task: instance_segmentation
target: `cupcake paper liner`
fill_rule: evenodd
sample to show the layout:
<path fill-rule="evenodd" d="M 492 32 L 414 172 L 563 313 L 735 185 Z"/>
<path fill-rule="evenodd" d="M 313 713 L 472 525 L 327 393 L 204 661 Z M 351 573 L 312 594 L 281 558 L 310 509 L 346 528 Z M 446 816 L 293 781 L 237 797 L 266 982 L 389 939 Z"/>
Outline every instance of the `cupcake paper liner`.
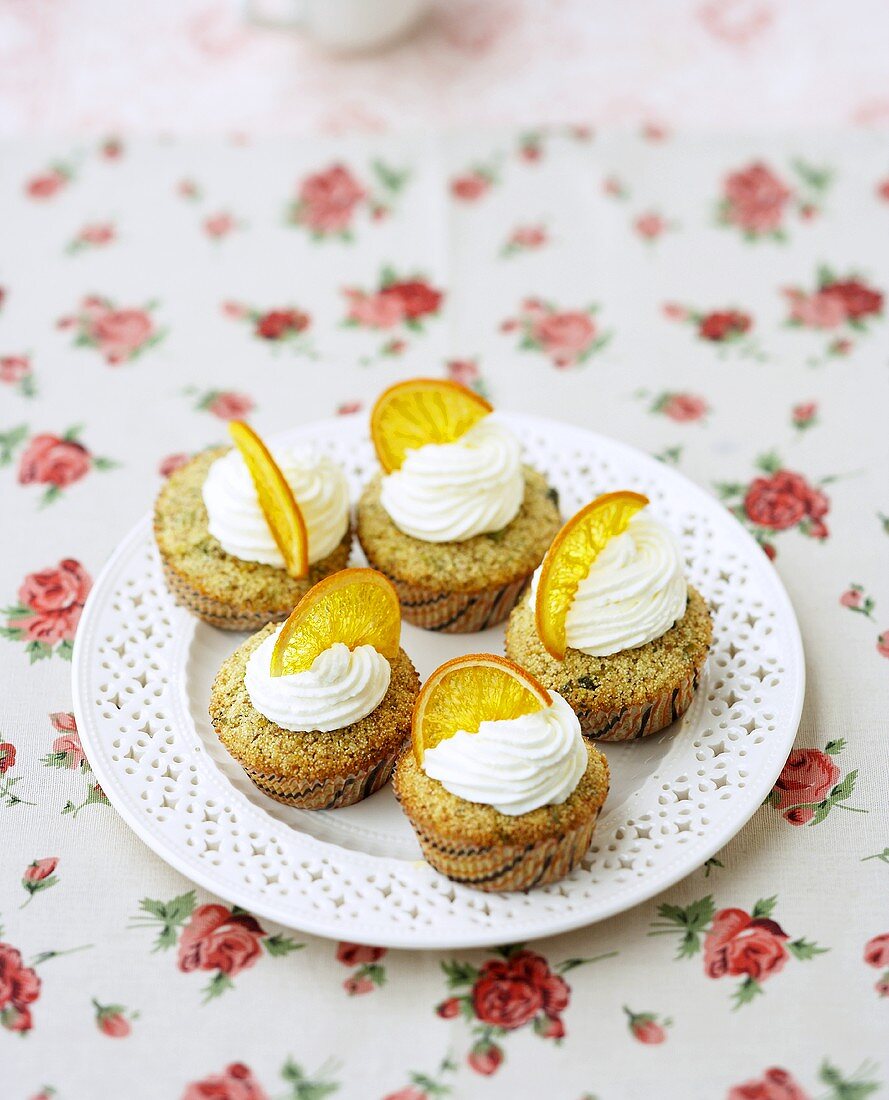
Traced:
<path fill-rule="evenodd" d="M 698 685 L 701 668 L 699 667 L 671 690 L 663 692 L 652 700 L 636 705 L 610 711 L 589 711 L 582 708 L 576 710 L 583 734 L 588 737 L 605 742 L 617 742 L 640 738 L 658 732 L 679 718 L 690 706 Z"/>
<path fill-rule="evenodd" d="M 599 813 L 597 808 L 593 817 L 572 831 L 528 845 L 521 846 L 502 844 L 480 847 L 458 847 L 442 842 L 412 821 L 426 861 L 435 869 L 454 881 L 484 892 L 524 891 L 561 880 L 580 864 L 589 848 Z"/>
<path fill-rule="evenodd" d="M 269 623 L 283 621 L 289 616 L 301 594 L 297 596 L 284 607 L 260 610 L 255 610 L 225 602 L 208 595 L 193 585 L 175 569 L 159 546 L 158 531 L 155 525 L 155 543 L 166 584 L 176 603 L 184 607 L 200 619 L 220 629 L 244 632 L 255 632 Z M 306 590 L 319 580 L 346 567 L 351 551 L 353 533 L 351 524 L 340 543 L 324 558 L 312 566 Z"/>
<path fill-rule="evenodd" d="M 245 772 L 257 788 L 275 800 L 285 804 L 309 810 L 335 809 L 352 805 L 374 793 L 388 782 L 402 748 L 400 745 L 395 752 L 383 758 L 367 771 L 357 774 L 334 776 L 308 786 L 297 776 L 269 775 L 243 764 Z"/>
<path fill-rule="evenodd" d="M 269 623 L 283 621 L 291 611 L 290 607 L 276 611 L 251 611 L 241 608 L 237 608 L 208 596 L 196 589 L 175 572 L 161 554 L 161 562 L 165 582 L 176 603 L 184 607 L 202 620 L 220 629 L 232 631 L 254 632 Z"/>
<path fill-rule="evenodd" d="M 500 587 L 465 593 L 437 590 L 404 582 L 370 561 L 372 567 L 384 573 L 395 587 L 401 606 L 403 619 L 420 628 L 442 633 L 472 633 L 486 629 L 505 620 L 522 595 L 530 579 L 531 573 Z"/>

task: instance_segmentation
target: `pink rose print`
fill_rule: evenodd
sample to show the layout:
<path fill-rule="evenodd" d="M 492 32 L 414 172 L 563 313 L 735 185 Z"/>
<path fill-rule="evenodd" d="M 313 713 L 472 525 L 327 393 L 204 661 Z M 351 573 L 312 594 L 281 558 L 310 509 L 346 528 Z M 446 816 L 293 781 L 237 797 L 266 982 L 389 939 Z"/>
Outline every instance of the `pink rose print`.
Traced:
<path fill-rule="evenodd" d="M 337 948 L 336 955 L 337 960 L 347 966 L 351 966 L 376 962 L 387 954 L 387 948 L 368 946 L 347 942 L 340 942 Z"/>
<path fill-rule="evenodd" d="M 109 222 L 98 222 L 85 224 L 78 233 L 69 243 L 66 247 L 66 252 L 73 255 L 88 249 L 104 247 L 114 242 L 117 238 L 115 226 Z"/>
<path fill-rule="evenodd" d="M 864 950 L 864 961 L 868 966 L 884 970 L 874 987 L 879 997 L 889 997 L 889 932 L 872 937 L 866 944 Z"/>
<path fill-rule="evenodd" d="M 239 1062 L 229 1064 L 220 1074 L 212 1074 L 187 1086 L 180 1100 L 269 1100 L 269 1095 L 257 1080 L 248 1066 Z M 298 1064 L 289 1059 L 280 1070 L 280 1076 L 288 1087 L 288 1095 L 295 1097 L 324 1097 L 338 1090 L 339 1084 L 329 1078 L 330 1064 L 323 1066 L 317 1073 L 310 1075 Z"/>
<path fill-rule="evenodd" d="M 706 400 L 699 396 L 688 393 L 664 391 L 655 397 L 648 410 L 652 413 L 665 416 L 677 423 L 689 423 L 702 421 L 710 410 Z M 639 396 L 648 396 L 644 391 Z"/>
<path fill-rule="evenodd" d="M 202 190 L 195 180 L 188 178 L 184 178 L 177 183 L 176 188 L 176 194 L 183 199 L 190 201 L 199 201 L 202 197 Z"/>
<path fill-rule="evenodd" d="M 30 356 L 22 354 L 14 355 L 0 356 L 0 383 L 12 386 L 24 397 L 32 397 L 37 394 Z"/>
<path fill-rule="evenodd" d="M 508 332 L 518 329 L 520 336 L 519 349 L 539 351 L 548 356 L 555 367 L 566 368 L 580 365 L 607 345 L 611 333 L 601 331 L 595 319 L 598 307 L 593 305 L 584 310 L 560 310 L 551 303 L 531 297 L 523 302 L 517 319 L 509 319 L 501 324 L 501 331 Z"/>
<path fill-rule="evenodd" d="M 45 857 L 31 862 L 25 869 L 22 876 L 22 885 L 29 896 L 20 908 L 24 908 L 33 898 L 36 894 L 57 884 L 59 880 L 54 873 L 59 861 L 57 857 Z"/>
<path fill-rule="evenodd" d="M 95 347 L 101 353 L 108 364 L 114 366 L 132 361 L 157 344 L 165 337 L 165 331 L 157 328 L 151 316 L 155 304 L 151 303 L 145 308 L 117 308 L 110 299 L 92 295 L 83 299 L 78 314 L 60 319 L 59 328 L 73 328 L 75 332 L 75 346 Z"/>
<path fill-rule="evenodd" d="M 33 436 L 19 458 L 18 481 L 21 485 L 39 484 L 48 486 L 42 497 L 43 505 L 51 503 L 60 497 L 64 489 L 85 477 L 91 469 L 106 470 L 116 467 L 116 462 L 93 455 L 78 439 L 81 427 L 76 426 L 69 429 L 61 436 L 45 433 Z"/>
<path fill-rule="evenodd" d="M 26 869 L 23 875 L 22 883 L 33 884 L 43 882 L 51 876 L 58 863 L 58 857 L 49 857 L 33 861 Z"/>
<path fill-rule="evenodd" d="M 722 312 L 714 312 L 706 314 L 699 319 L 699 335 L 703 339 L 715 342 L 723 342 L 743 335 L 750 330 L 752 322 L 750 316 L 739 311 L 731 310 Z"/>
<path fill-rule="evenodd" d="M 422 276 L 400 277 L 391 267 L 384 267 L 377 287 L 369 291 L 362 288 L 348 287 L 342 291 L 347 302 L 347 312 L 343 323 L 345 327 L 364 328 L 374 330 L 406 329 L 411 332 L 422 333 L 428 321 L 438 316 L 445 295 Z M 398 355 L 406 349 L 407 343 L 399 337 L 391 339 L 381 348 L 381 355 Z"/>
<path fill-rule="evenodd" d="M 874 937 L 865 945 L 864 956 L 864 961 L 869 965 L 876 968 L 889 967 L 889 933 L 885 933 Z"/>
<path fill-rule="evenodd" d="M 876 189 L 877 197 L 884 201 L 889 202 L 889 176 L 886 179 L 882 180 L 877 184 Z"/>
<path fill-rule="evenodd" d="M 512 231 L 501 249 L 500 256 L 509 257 L 525 252 L 538 250 L 549 244 L 549 235 L 546 226 L 541 224 L 519 225 Z"/>
<path fill-rule="evenodd" d="M 47 434 L 41 434 L 33 437 L 20 458 L 18 478 L 20 484 L 43 483 L 63 488 L 83 478 L 90 469 L 90 455 L 86 448 L 74 440 Z"/>
<path fill-rule="evenodd" d="M 345 290 L 345 294 L 349 304 L 345 323 L 373 329 L 388 329 L 400 324 L 405 318 L 405 312 L 402 303 L 397 297 L 384 295 L 380 293 L 369 294 L 359 290 Z"/>
<path fill-rule="evenodd" d="M 562 1017 L 570 1002 L 570 988 L 563 975 L 577 966 L 611 957 L 614 953 L 587 959 L 569 959 L 553 968 L 542 955 L 518 945 L 501 949 L 498 957 L 489 959 L 479 969 L 470 964 L 453 960 L 441 964 L 450 989 L 465 989 L 440 1003 L 435 1010 L 439 1018 L 450 1019 L 463 1015 L 471 1022 L 472 1044 L 466 1061 L 476 1072 L 486 1075 L 496 1072 L 506 1056 L 500 1044 L 513 1031 L 529 1025 L 540 1038 L 559 1042 L 566 1034 Z"/>
<path fill-rule="evenodd" d="M 297 334 L 305 330 L 308 326 L 308 319 L 307 315 L 297 310 L 291 309 L 287 310 L 273 310 L 261 315 L 256 322 L 256 334 L 264 339 L 278 341 L 293 333 Z"/>
<path fill-rule="evenodd" d="M 355 975 L 347 979 L 343 982 L 343 987 L 348 995 L 353 996 L 361 995 L 372 992 L 376 987 L 376 983 L 369 978 Z"/>
<path fill-rule="evenodd" d="M 884 657 L 889 658 L 889 630 L 888 630 L 881 633 L 878 637 L 876 647 L 879 654 Z"/>
<path fill-rule="evenodd" d="M 178 944 L 177 961 L 179 970 L 185 973 L 197 971 L 212 972 L 213 976 L 204 990 L 206 1002 L 233 988 L 233 979 L 244 970 L 252 968 L 264 953 L 273 957 L 286 955 L 304 946 L 280 934 L 269 935 L 252 915 L 237 907 L 230 908 L 215 903 L 196 906 L 196 891 L 192 890 L 167 902 L 146 898 L 142 900 L 134 926 L 159 928 L 154 949 L 166 950 Z"/>
<path fill-rule="evenodd" d="M 717 483 L 716 490 L 729 509 L 750 531 L 763 547 L 774 547 L 771 541 L 775 534 L 794 528 L 810 538 L 823 541 L 830 535 L 825 519 L 830 507 L 830 501 L 823 489 L 813 485 L 802 475 L 784 468 L 776 454 L 770 453 L 759 457 L 757 463 L 762 475 L 755 478 L 747 485 L 740 483 Z M 822 485 L 831 479 L 822 480 Z"/>
<path fill-rule="evenodd" d="M 642 240 L 648 242 L 653 242 L 659 239 L 662 235 L 674 226 L 658 213 L 651 211 L 637 216 L 633 222 L 633 229 Z"/>
<path fill-rule="evenodd" d="M 73 178 L 73 170 L 69 164 L 59 163 L 52 166 L 45 172 L 30 178 L 25 185 L 25 192 L 30 199 L 38 201 L 45 201 L 55 196 L 63 190 Z"/>
<path fill-rule="evenodd" d="M 745 168 L 730 174 L 724 179 L 723 196 L 718 209 L 719 221 L 726 225 L 734 226 L 741 229 L 747 239 L 755 239 L 766 235 L 780 238 L 786 209 L 793 192 L 768 166 L 761 162 L 755 162 Z"/>
<path fill-rule="evenodd" d="M 180 1100 L 269 1100 L 268 1095 L 256 1080 L 248 1067 L 242 1063 L 232 1063 L 225 1068 L 221 1074 L 213 1074 L 201 1080 L 188 1085 Z"/>
<path fill-rule="evenodd" d="M 680 303 L 671 302 L 663 304 L 662 311 L 667 319 L 686 324 L 693 329 L 697 338 L 707 344 L 716 346 L 723 355 L 735 352 L 745 358 L 751 358 L 761 361 L 765 358 L 752 335 L 754 320 L 750 313 L 734 308 L 704 311 Z"/>
<path fill-rule="evenodd" d="M 291 221 L 295 224 L 304 225 L 317 237 L 334 234 L 345 234 L 350 227 L 356 208 L 366 197 L 366 191 L 345 165 L 335 164 L 326 170 L 309 176 L 300 183 L 296 202 L 291 212 Z"/>
<path fill-rule="evenodd" d="M 489 390 L 486 382 L 482 375 L 477 361 L 473 359 L 463 359 L 446 361 L 445 368 L 446 374 L 448 378 L 472 390 L 488 400 L 489 396 Z"/>
<path fill-rule="evenodd" d="M 118 1004 L 112 1004 L 104 1005 L 94 998 L 92 1002 L 95 1010 L 95 1023 L 100 1032 L 110 1038 L 125 1038 L 131 1034 L 132 1028 L 131 1021 L 137 1018 L 137 1014 L 133 1013 L 128 1014 L 126 1006 Z"/>
<path fill-rule="evenodd" d="M 840 297 L 821 292 L 808 295 L 797 289 L 789 289 L 784 292 L 790 307 L 788 323 L 816 329 L 831 329 L 839 327 L 846 321 L 847 315 L 845 305 Z"/>
<path fill-rule="evenodd" d="M 261 954 L 261 938 L 266 934 L 254 917 L 248 914 L 235 913 L 222 905 L 208 904 L 197 908 L 184 928 L 179 941 L 178 965 L 180 970 L 187 972 L 197 969 L 213 971 L 232 977 L 255 964 Z"/>
<path fill-rule="evenodd" d="M 17 384 L 31 373 L 31 365 L 29 357 L 25 355 L 7 356 L 0 357 L 0 381 L 7 384 Z"/>
<path fill-rule="evenodd" d="M 77 730 L 74 715 L 66 712 L 54 712 L 49 716 L 54 728 L 59 734 L 52 742 L 50 751 L 40 760 L 45 767 L 80 773 L 85 784 L 85 792 L 80 802 L 76 803 L 69 799 L 62 808 L 61 813 L 76 818 L 81 810 L 90 805 L 109 805 L 107 798 L 101 788 L 96 782 L 85 754 Z"/>
<path fill-rule="evenodd" d="M 609 197 L 621 200 L 627 200 L 630 196 L 630 191 L 626 184 L 618 177 L 614 175 L 609 175 L 603 181 L 602 188 L 605 195 Z"/>
<path fill-rule="evenodd" d="M 782 292 L 788 304 L 787 326 L 834 333 L 838 329 L 861 335 L 866 334 L 871 323 L 882 319 L 884 311 L 884 293 L 853 274 L 841 278 L 829 267 L 822 265 L 817 272 L 815 289 L 811 291 L 800 287 L 787 287 Z M 835 336 L 826 344 L 825 353 L 828 358 L 847 356 L 854 346 L 853 341 L 846 336 Z M 818 358 L 809 360 L 810 365 L 819 365 Z"/>
<path fill-rule="evenodd" d="M 16 758 L 16 748 L 11 742 L 2 742 L 0 745 L 0 775 L 4 774 L 14 766 Z"/>
<path fill-rule="evenodd" d="M 211 240 L 222 240 L 240 227 L 237 221 L 230 213 L 222 211 L 206 217 L 202 224 L 203 231 Z"/>
<path fill-rule="evenodd" d="M 569 986 L 560 976 L 552 974 L 546 960 L 532 952 L 522 951 L 505 960 L 492 960 L 483 965 L 472 991 L 472 1003 L 477 1018 L 484 1023 L 509 1030 L 523 1026 L 543 1012 L 551 1019 L 556 1018 L 568 1005 L 570 994 Z"/>
<path fill-rule="evenodd" d="M 773 1067 L 766 1070 L 761 1078 L 751 1080 L 731 1088 L 727 1096 L 727 1100 L 811 1100 L 809 1096 L 786 1070 L 777 1067 Z"/>
<path fill-rule="evenodd" d="M 625 1006 L 623 1010 L 627 1016 L 629 1031 L 638 1042 L 648 1045 L 659 1045 L 667 1040 L 667 1028 L 671 1025 L 672 1021 L 668 1019 L 659 1022 L 659 1018 L 653 1013 L 635 1013 Z"/>
<path fill-rule="evenodd" d="M 9 774 L 15 766 L 18 751 L 13 743 L 5 741 L 0 743 L 0 805 L 4 805 L 10 808 L 16 805 L 36 805 L 16 794 L 14 790 L 22 777 Z"/>
<path fill-rule="evenodd" d="M 811 487 L 801 475 L 780 468 L 768 477 L 756 478 L 749 486 L 744 499 L 744 505 L 747 516 L 753 523 L 776 530 L 781 530 L 798 525 L 805 517 L 819 521 L 828 512 L 829 502 L 823 493 Z M 825 537 L 827 531 L 815 533 L 812 537 Z"/>
<path fill-rule="evenodd" d="M 528 164 L 536 164 L 544 158 L 544 140 L 546 136 L 545 132 L 541 130 L 533 130 L 520 135 L 518 149 L 518 158 Z"/>
<path fill-rule="evenodd" d="M 180 469 L 189 461 L 192 456 L 186 453 L 178 452 L 164 457 L 161 461 L 158 467 L 158 472 L 160 476 L 167 478 L 171 476 L 176 470 Z"/>
<path fill-rule="evenodd" d="M 417 322 L 424 316 L 437 314 L 443 298 L 443 293 L 430 286 L 424 279 L 414 278 L 406 280 L 385 281 L 380 293 L 383 298 L 398 301 L 401 305 L 404 317 L 409 321 Z"/>
<path fill-rule="evenodd" d="M 222 420 L 245 419 L 255 410 L 255 403 L 251 397 L 237 392 L 216 390 L 198 391 L 192 386 L 183 391 L 188 396 L 198 396 L 194 406 L 196 410 L 208 412 Z"/>
<path fill-rule="evenodd" d="M 485 196 L 498 181 L 497 173 L 491 168 L 486 166 L 477 166 L 453 178 L 450 183 L 450 191 L 453 198 L 465 203 L 473 203 Z"/>
<path fill-rule="evenodd" d="M 840 605 L 850 610 L 873 620 L 876 602 L 872 596 L 868 595 L 862 585 L 853 583 L 841 595 L 839 599 Z"/>
<path fill-rule="evenodd" d="M 652 120 L 644 123 L 641 130 L 641 134 L 644 139 L 651 142 L 661 142 L 667 140 L 670 135 L 669 129 L 665 124 Z"/>
<path fill-rule="evenodd" d="M 90 769 L 80 740 L 73 713 L 56 712 L 50 715 L 50 719 L 59 736 L 52 742 L 51 751 L 42 760 L 44 766 L 67 770 Z"/>
<path fill-rule="evenodd" d="M 338 946 L 336 953 L 337 960 L 347 967 L 358 967 L 349 978 L 344 981 L 343 986 L 346 992 L 351 996 L 366 994 L 385 984 L 386 978 L 385 968 L 377 964 L 387 953 L 388 949 L 345 942 L 341 942 Z"/>
<path fill-rule="evenodd" d="M 782 970 L 789 957 L 785 944 L 789 937 L 777 923 L 766 917 L 754 918 L 741 909 L 724 909 L 715 913 L 710 928 L 704 939 L 704 968 L 708 977 L 716 979 L 726 976 L 745 977 L 745 981 L 762 982 Z"/>
<path fill-rule="evenodd" d="M 309 341 L 306 335 L 311 326 L 312 320 L 309 314 L 295 307 L 277 308 L 266 310 L 260 310 L 240 303 L 226 302 L 222 308 L 225 315 L 234 320 L 247 322 L 250 326 L 252 334 L 260 340 L 270 344 L 287 344 L 297 353 L 308 356 L 313 355 Z"/>
<path fill-rule="evenodd" d="M 371 182 L 363 183 L 344 164 L 333 164 L 326 169 L 307 176 L 298 186 L 296 198 L 290 207 L 287 216 L 289 223 L 306 229 L 315 241 L 332 239 L 350 241 L 354 240 L 354 226 L 359 211 L 365 210 L 373 221 L 380 221 L 389 215 L 409 179 L 410 172 L 394 168 L 378 158 L 371 162 L 368 174 Z"/>
<path fill-rule="evenodd" d="M 739 229 L 747 241 L 767 239 L 782 241 L 787 240 L 787 220 L 792 209 L 802 221 L 809 221 L 820 212 L 823 199 L 832 182 L 832 172 L 796 158 L 789 167 L 795 179 L 792 186 L 762 161 L 753 162 L 745 168 L 729 174 L 724 181 L 723 196 L 718 207 L 717 217 L 721 224 Z"/>
<path fill-rule="evenodd" d="M 33 1025 L 30 1006 L 39 998 L 41 982 L 35 970 L 24 965 L 20 951 L 5 943 L 0 943 L 0 1025 L 10 1031 L 25 1032 L 30 1031 Z"/>
<path fill-rule="evenodd" d="M 791 422 L 795 428 L 801 432 L 806 431 L 817 424 L 818 420 L 818 404 L 812 400 L 794 405 L 791 411 Z"/>
<path fill-rule="evenodd" d="M 703 938 L 703 965 L 706 976 L 712 979 L 727 977 L 742 979 L 733 995 L 736 1009 L 748 1003 L 763 992 L 763 983 L 783 969 L 789 958 L 807 961 L 828 950 L 802 938 L 793 941 L 772 917 L 777 898 L 760 899 L 749 913 L 736 907 L 716 911 L 711 895 L 686 907 L 664 904 L 658 908 L 659 920 L 653 923 L 650 935 L 681 935 L 677 958 L 689 958 L 700 952 Z"/>
<path fill-rule="evenodd" d="M 26 576 L 18 592 L 18 604 L 6 608 L 7 626 L 0 628 L 0 634 L 12 640 L 25 642 L 31 662 L 48 657 L 53 653 L 70 660 L 73 639 L 86 597 L 91 587 L 92 580 L 80 563 L 72 559 L 64 559 L 57 565 Z"/>
<path fill-rule="evenodd" d="M 843 794 L 834 795 L 840 775 L 840 769 L 830 756 L 843 750 L 844 742 L 830 742 L 825 751 L 813 749 L 794 750 L 790 755 L 769 797 L 770 805 L 783 812 L 784 817 L 791 825 L 819 824 L 834 806 L 839 804 L 853 792 L 857 771 L 851 773 L 843 783 Z"/>
<path fill-rule="evenodd" d="M 502 1048 L 495 1044 L 484 1040 L 473 1047 L 467 1058 L 467 1062 L 471 1068 L 481 1075 L 488 1076 L 496 1072 L 502 1063 L 505 1056 Z"/>
<path fill-rule="evenodd" d="M 342 416 L 349 415 L 353 415 L 361 411 L 364 407 L 362 402 L 358 401 L 351 401 L 347 402 L 344 402 L 338 405 L 336 410 L 336 414 Z"/>
<path fill-rule="evenodd" d="M 101 144 L 100 149 L 100 153 L 103 158 L 108 161 L 118 161 L 124 156 L 124 145 L 122 139 L 115 135 L 107 137 Z"/>

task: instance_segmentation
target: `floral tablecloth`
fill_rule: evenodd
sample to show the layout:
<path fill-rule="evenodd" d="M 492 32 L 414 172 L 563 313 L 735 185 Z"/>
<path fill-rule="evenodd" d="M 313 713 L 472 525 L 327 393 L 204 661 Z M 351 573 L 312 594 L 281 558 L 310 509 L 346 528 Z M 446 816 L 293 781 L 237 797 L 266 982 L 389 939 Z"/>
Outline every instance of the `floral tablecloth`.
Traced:
<path fill-rule="evenodd" d="M 564 126 L 519 132 L 269 143 L 106 140 L 8 145 L 0 160 L 0 483 L 3 503 L 0 735 L 0 912 L 0 1092 L 4 1098 L 170 1100 L 350 1097 L 419 1100 L 440 1096 L 855 1100 L 883 1090 L 889 1077 L 889 825 L 884 777 L 889 641 L 886 286 L 889 281 L 889 150 L 873 136 L 685 139 L 656 126 L 617 135 Z M 671 463 L 718 495 L 774 559 L 799 613 L 810 679 L 798 742 L 769 800 L 729 847 L 665 896 L 583 932 L 502 950 L 413 953 L 319 939 L 270 925 L 194 888 L 142 845 L 119 820 L 90 771 L 70 708 L 71 643 L 94 575 L 168 475 L 189 453 L 224 437 L 226 417 L 247 416 L 265 433 L 333 414 L 362 415 L 382 386 L 419 372 L 448 375 L 486 392 L 499 406 L 542 413 L 618 436 Z"/>

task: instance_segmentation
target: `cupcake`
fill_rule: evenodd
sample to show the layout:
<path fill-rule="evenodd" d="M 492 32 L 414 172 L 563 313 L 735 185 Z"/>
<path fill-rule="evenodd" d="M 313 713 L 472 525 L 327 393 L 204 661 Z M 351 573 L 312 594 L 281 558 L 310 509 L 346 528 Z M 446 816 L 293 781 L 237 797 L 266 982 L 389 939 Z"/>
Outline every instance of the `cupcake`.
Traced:
<path fill-rule="evenodd" d="M 412 726 L 412 744 L 399 758 L 393 782 L 395 794 L 416 832 L 424 857 L 431 866 L 456 882 L 484 891 L 525 890 L 560 880 L 580 864 L 589 847 L 594 828 L 610 787 L 606 757 L 582 737 L 576 713 L 557 692 L 550 692 L 514 664 L 494 655 L 471 655 L 448 662 L 431 675 L 417 699 Z"/>
<path fill-rule="evenodd" d="M 325 579 L 309 591 L 283 625 L 269 624 L 243 644 L 222 664 L 212 687 L 209 709 L 212 725 L 222 744 L 260 790 L 280 802 L 305 809 L 329 809 L 350 805 L 372 794 L 387 782 L 400 752 L 410 734 L 411 715 L 420 682 L 411 660 L 399 645 L 400 613 L 396 594 L 385 578 L 369 569 L 349 569 Z"/>
<path fill-rule="evenodd" d="M 623 741 L 658 732 L 681 716 L 692 702 L 712 639 L 712 621 L 704 598 L 686 582 L 680 550 L 670 532 L 651 512 L 646 498 L 633 493 L 613 493 L 599 498 L 566 523 L 546 557 L 525 600 L 512 612 L 506 632 L 506 653 L 520 663 L 546 687 L 562 694 L 579 718 L 584 734 L 606 741 Z"/>
<path fill-rule="evenodd" d="M 399 594 L 404 618 L 417 626 L 436 631 L 461 633 L 481 630 L 503 620 L 516 604 L 560 524 L 557 496 L 540 473 L 522 464 L 519 440 L 491 414 L 491 406 L 475 393 L 453 382 L 417 379 L 391 387 L 378 400 L 371 416 L 371 433 L 382 468 L 364 490 L 357 508 L 357 534 L 369 563 L 390 578 Z"/>
<path fill-rule="evenodd" d="M 214 448 L 201 453 L 172 475 L 155 501 L 154 531 L 165 580 L 176 601 L 210 624 L 229 630 L 255 630 L 269 622 L 283 620 L 314 583 L 346 566 L 351 548 L 349 493 L 345 475 L 333 461 L 310 445 L 278 447 L 270 453 L 247 426 L 234 421 L 231 428 L 238 445 L 234 448 Z"/>

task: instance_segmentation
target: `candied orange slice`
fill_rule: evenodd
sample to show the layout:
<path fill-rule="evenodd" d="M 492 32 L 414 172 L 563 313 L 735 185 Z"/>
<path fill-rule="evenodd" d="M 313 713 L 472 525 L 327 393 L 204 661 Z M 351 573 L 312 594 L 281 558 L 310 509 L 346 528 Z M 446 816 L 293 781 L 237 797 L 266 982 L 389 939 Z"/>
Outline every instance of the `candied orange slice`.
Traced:
<path fill-rule="evenodd" d="M 270 670 L 272 676 L 295 674 L 309 669 L 318 655 L 338 641 L 353 649 L 369 643 L 390 660 L 398 655 L 400 641 L 401 617 L 398 596 L 391 582 L 379 572 L 368 568 L 348 568 L 326 577 L 315 585 L 304 595 L 282 627 L 272 654 Z"/>
<path fill-rule="evenodd" d="M 470 654 L 453 659 L 440 666 L 426 681 L 415 703 L 412 721 L 412 747 L 418 763 L 422 763 L 423 753 L 461 730 L 476 734 L 482 721 L 509 719 L 536 712 L 551 705 L 552 699 L 547 690 L 522 668 L 508 659 L 490 654 Z"/>
<path fill-rule="evenodd" d="M 307 531 L 302 514 L 289 484 L 266 446 L 257 434 L 243 421 L 234 420 L 229 422 L 229 432 L 246 465 L 255 486 L 260 506 L 273 537 L 284 559 L 287 573 L 296 578 L 306 577 L 309 568 Z"/>
<path fill-rule="evenodd" d="M 386 474 L 401 467 L 407 451 L 431 443 L 449 443 L 461 437 L 481 419 L 493 411 L 491 405 L 481 396 L 454 381 L 418 378 L 396 384 L 385 390 L 376 401 L 371 414 L 371 437 L 379 460 Z"/>
<path fill-rule="evenodd" d="M 633 516 L 650 502 L 644 495 L 630 491 L 617 491 L 600 496 L 576 513 L 558 532 L 543 560 L 537 586 L 535 613 L 537 632 L 546 650 L 557 660 L 563 660 L 567 646 L 565 620 L 579 584 L 587 575 L 592 563 L 610 539 L 624 532 Z"/>

